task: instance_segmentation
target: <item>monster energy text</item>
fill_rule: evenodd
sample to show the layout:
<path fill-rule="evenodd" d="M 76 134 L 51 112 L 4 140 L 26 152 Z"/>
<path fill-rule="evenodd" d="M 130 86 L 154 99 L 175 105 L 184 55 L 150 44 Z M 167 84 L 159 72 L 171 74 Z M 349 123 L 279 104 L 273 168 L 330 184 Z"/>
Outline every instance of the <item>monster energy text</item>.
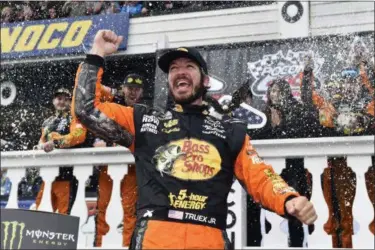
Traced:
<path fill-rule="evenodd" d="M 24 238 L 31 238 L 34 244 L 45 245 L 55 245 L 59 246 L 63 245 L 66 246 L 70 242 L 75 242 L 74 234 L 60 233 L 49 231 L 50 230 L 43 231 L 39 229 L 37 230 L 29 230 L 24 228 L 26 227 L 25 223 L 17 221 L 5 221 L 1 223 L 4 225 L 3 234 L 3 239 L 1 249 L 20 249 L 22 245 Z M 18 243 L 15 247 L 16 238 Z M 24 236 L 24 229 L 27 232 Z"/>

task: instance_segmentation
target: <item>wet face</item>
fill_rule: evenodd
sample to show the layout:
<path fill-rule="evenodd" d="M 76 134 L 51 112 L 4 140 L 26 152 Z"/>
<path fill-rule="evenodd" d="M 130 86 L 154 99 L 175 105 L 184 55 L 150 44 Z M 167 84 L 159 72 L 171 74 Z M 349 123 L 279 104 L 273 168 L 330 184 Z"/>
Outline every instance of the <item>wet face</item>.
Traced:
<path fill-rule="evenodd" d="M 0 174 L 1 178 L 5 178 L 7 173 L 7 169 L 3 168 L 1 168 Z"/>
<path fill-rule="evenodd" d="M 281 104 L 282 100 L 281 91 L 279 87 L 275 84 L 271 87 L 270 92 L 270 100 L 272 104 L 277 105 Z"/>
<path fill-rule="evenodd" d="M 245 92 L 244 91 L 241 95 L 241 102 L 243 102 L 247 104 L 247 105 L 251 105 L 252 101 L 251 95 Z"/>
<path fill-rule="evenodd" d="M 186 58 L 180 58 L 175 60 L 170 64 L 169 68 L 168 79 L 169 89 L 176 103 L 181 104 L 199 104 L 202 100 L 202 94 L 205 88 L 207 88 L 209 83 L 209 78 L 205 75 L 203 76 L 198 65 L 190 59 Z"/>
<path fill-rule="evenodd" d="M 248 105 L 251 105 L 252 103 L 252 98 L 248 95 L 245 99 L 245 103 Z"/>
<path fill-rule="evenodd" d="M 69 97 L 65 95 L 57 95 L 53 100 L 53 104 L 55 108 L 57 111 L 61 111 L 68 110 L 70 106 L 70 101 L 71 101 Z"/>
<path fill-rule="evenodd" d="M 143 93 L 143 89 L 139 87 L 136 87 L 123 85 L 122 88 L 127 105 L 132 106 L 136 103 L 140 101 L 141 98 Z"/>
<path fill-rule="evenodd" d="M 25 21 L 29 21 L 32 20 L 33 16 L 33 11 L 29 6 L 25 6 L 23 12 L 24 10 L 24 19 Z"/>
<path fill-rule="evenodd" d="M 11 8 L 7 7 L 6 7 L 2 10 L 1 15 L 1 21 L 4 22 L 10 22 L 12 21 L 12 17 L 13 13 Z"/>
<path fill-rule="evenodd" d="M 57 17 L 56 14 L 56 10 L 53 8 L 51 8 L 47 11 L 49 11 L 49 17 L 52 18 L 56 18 Z"/>

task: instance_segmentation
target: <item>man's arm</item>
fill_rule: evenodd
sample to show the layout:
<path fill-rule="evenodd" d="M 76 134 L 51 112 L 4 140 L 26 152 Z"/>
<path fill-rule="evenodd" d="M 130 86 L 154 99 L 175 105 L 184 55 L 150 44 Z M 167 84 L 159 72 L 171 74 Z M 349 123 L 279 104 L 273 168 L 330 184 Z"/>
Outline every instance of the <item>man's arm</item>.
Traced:
<path fill-rule="evenodd" d="M 49 141 L 51 140 L 53 141 L 56 148 L 70 148 L 83 143 L 84 142 L 86 138 L 87 130 L 77 119 L 72 119 L 70 126 L 70 130 L 69 134 L 64 135 L 60 135 L 60 134 L 56 132 L 52 132 L 47 136 Z"/>
<path fill-rule="evenodd" d="M 42 127 L 41 133 L 42 131 L 41 136 L 39 140 L 38 146 L 39 146 L 46 142 L 45 137 L 46 139 L 46 135 L 44 130 Z"/>
<path fill-rule="evenodd" d="M 301 85 L 301 99 L 305 106 L 315 106 L 319 109 L 326 105 L 328 105 L 327 104 L 323 97 L 320 96 L 314 88 L 314 75 L 313 71 L 314 67 L 314 61 L 312 57 L 312 55 L 307 55 L 305 59 L 303 73 L 302 71 L 300 75 Z"/>
<path fill-rule="evenodd" d="M 47 136 L 49 132 L 47 127 L 49 126 L 46 126 L 49 121 L 50 123 L 50 118 L 46 120 L 43 123 L 41 131 L 41 136 L 38 142 L 38 145 L 34 146 L 34 149 L 43 149 L 44 145 L 47 141 Z"/>
<path fill-rule="evenodd" d="M 236 160 L 235 169 L 235 174 L 237 178 L 247 191 L 253 197 L 256 202 L 260 202 L 262 206 L 275 212 L 280 215 L 285 215 L 285 203 L 289 197 L 298 197 L 299 195 L 293 188 L 289 187 L 281 177 L 275 173 L 271 166 L 266 164 L 258 155 L 251 145 L 248 134 L 246 136 L 245 141 L 239 154 Z"/>
<path fill-rule="evenodd" d="M 266 164 L 258 155 L 251 145 L 249 136 L 246 135 L 244 143 L 240 152 L 236 160 L 234 172 L 237 178 L 256 202 L 260 202 L 262 206 L 273 211 L 282 216 L 293 216 L 305 224 L 312 224 L 317 218 L 313 205 L 307 198 L 299 195 L 292 187 L 288 186 L 284 180 L 277 174 L 274 171 L 271 166 Z"/>
<path fill-rule="evenodd" d="M 366 71 L 366 67 L 365 62 L 361 62 L 359 66 L 359 71 L 361 79 L 362 84 L 364 85 L 369 92 L 370 96 L 372 96 L 372 101 L 368 104 L 366 108 L 366 112 L 370 115 L 374 117 L 375 115 L 374 107 L 375 105 L 374 89 L 371 85 L 368 75 Z"/>
<path fill-rule="evenodd" d="M 96 55 L 87 55 L 86 59 L 79 67 L 76 77 L 72 105 L 72 115 L 77 117 L 82 124 L 99 137 L 107 141 L 116 143 L 126 147 L 132 146 L 133 138 L 135 133 L 133 112 L 133 108 L 129 107 L 125 107 L 114 103 L 105 102 L 101 102 L 101 92 L 102 88 L 101 83 L 103 72 L 104 59 L 100 56 Z"/>

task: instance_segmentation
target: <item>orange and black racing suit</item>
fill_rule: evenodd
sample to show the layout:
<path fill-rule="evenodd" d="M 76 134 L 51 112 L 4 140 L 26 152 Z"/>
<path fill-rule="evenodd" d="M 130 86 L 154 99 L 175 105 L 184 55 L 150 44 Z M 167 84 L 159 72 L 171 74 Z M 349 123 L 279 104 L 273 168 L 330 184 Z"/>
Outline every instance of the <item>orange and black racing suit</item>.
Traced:
<path fill-rule="evenodd" d="M 42 134 L 39 143 L 40 144 L 53 140 L 56 148 L 69 148 L 80 147 L 90 143 L 86 138 L 86 130 L 81 123 L 76 120 L 78 119 L 73 119 L 69 112 L 64 112 L 62 113 L 57 113 L 44 121 L 42 130 Z M 76 197 L 78 181 L 73 174 L 73 167 L 59 167 L 59 174 L 52 184 L 51 195 L 53 211 L 57 211 L 63 214 L 70 214 L 73 205 Z M 44 183 L 43 183 L 35 205 L 38 207 L 39 205 L 44 188 Z"/>
<path fill-rule="evenodd" d="M 229 242 L 226 234 L 227 198 L 235 176 L 251 195 L 265 207 L 281 215 L 285 215 L 285 201 L 299 195 L 285 183 L 258 155 L 252 146 L 246 132 L 246 125 L 236 120 L 221 121 L 210 116 L 205 106 L 176 106 L 164 112 L 153 109 L 143 105 L 136 105 L 132 108 L 100 101 L 101 80 L 103 73 L 103 58 L 95 55 L 88 55 L 85 61 L 78 70 L 72 108 L 73 112 L 88 129 L 107 140 L 130 148 L 135 157 L 138 192 L 137 209 L 137 224 L 132 239 L 130 249 L 170 248 L 175 249 L 187 248 L 224 249 L 229 247 Z"/>

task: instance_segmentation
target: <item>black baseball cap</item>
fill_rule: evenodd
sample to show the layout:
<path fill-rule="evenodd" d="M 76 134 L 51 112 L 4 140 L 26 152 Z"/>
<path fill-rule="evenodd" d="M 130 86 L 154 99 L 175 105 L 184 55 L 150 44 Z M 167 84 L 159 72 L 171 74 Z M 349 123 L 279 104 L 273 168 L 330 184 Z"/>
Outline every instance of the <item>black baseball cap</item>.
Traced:
<path fill-rule="evenodd" d="M 56 96 L 63 95 L 64 95 L 68 97 L 69 98 L 71 98 L 71 94 L 69 90 L 65 88 L 61 88 L 57 89 L 54 93 L 54 99 Z"/>
<path fill-rule="evenodd" d="M 188 58 L 192 60 L 198 64 L 202 69 L 205 74 L 208 74 L 207 65 L 205 61 L 197 49 L 193 48 L 183 47 L 182 47 L 168 51 L 159 58 L 158 63 L 159 66 L 163 72 L 168 73 L 170 64 L 176 59 L 181 58 Z"/>
<path fill-rule="evenodd" d="M 127 86 L 138 87 L 143 88 L 145 80 L 141 75 L 135 73 L 131 73 L 126 76 L 122 84 L 123 85 Z"/>

